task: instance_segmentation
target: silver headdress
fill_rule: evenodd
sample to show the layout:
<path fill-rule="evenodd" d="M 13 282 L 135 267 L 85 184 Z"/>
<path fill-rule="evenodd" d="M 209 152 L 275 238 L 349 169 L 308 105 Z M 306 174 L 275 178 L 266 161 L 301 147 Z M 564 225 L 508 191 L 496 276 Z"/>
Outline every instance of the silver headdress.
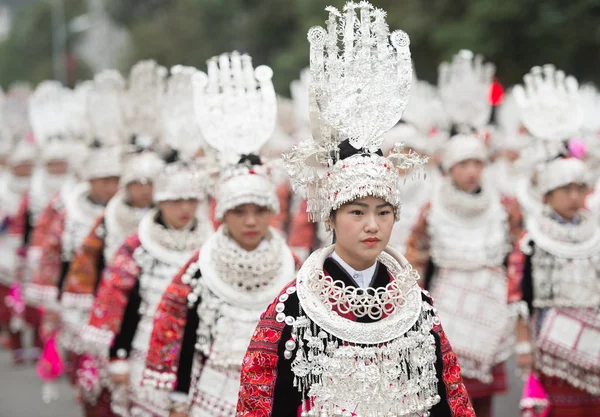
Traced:
<path fill-rule="evenodd" d="M 531 138 L 524 126 L 521 119 L 521 112 L 513 93 L 512 90 L 505 93 L 502 103 L 499 107 L 496 115 L 496 119 L 499 129 L 495 134 L 492 144 L 496 149 L 511 149 L 520 150 L 528 147 L 531 143 Z"/>
<path fill-rule="evenodd" d="M 120 176 L 122 167 L 121 160 L 123 149 L 123 143 L 127 139 L 125 121 L 123 116 L 124 108 L 124 100 L 125 82 L 123 78 L 116 70 L 106 70 L 97 74 L 87 95 L 87 113 L 90 123 L 88 142 L 89 148 L 85 163 L 81 168 L 83 178 L 87 180 L 106 177 Z"/>
<path fill-rule="evenodd" d="M 166 68 L 158 65 L 155 61 L 149 60 L 137 62 L 132 68 L 129 75 L 128 87 L 125 93 L 125 117 L 127 122 L 128 136 L 142 136 L 151 138 L 147 140 L 155 140 L 162 136 L 161 115 L 166 86 L 166 79 L 168 72 Z"/>
<path fill-rule="evenodd" d="M 47 80 L 39 84 L 31 97 L 29 104 L 29 117 L 34 137 L 37 143 L 41 148 L 42 159 L 44 162 L 57 161 L 69 161 L 71 154 L 71 148 L 69 141 L 69 133 L 67 130 L 67 121 L 70 115 L 68 111 L 68 102 L 72 93 L 69 89 L 63 87 L 59 82 Z"/>
<path fill-rule="evenodd" d="M 31 94 L 31 89 L 26 84 L 16 84 L 8 90 L 6 95 L 4 117 L 7 135 L 12 146 L 8 159 L 8 163 L 13 166 L 25 163 L 35 163 L 39 153 L 39 150 L 35 144 L 30 131 L 28 105 Z"/>
<path fill-rule="evenodd" d="M 164 144 L 176 152 L 182 160 L 165 165 L 154 184 L 154 198 L 157 202 L 169 200 L 190 199 L 202 200 L 206 198 L 207 192 L 207 179 L 206 170 L 202 169 L 197 161 L 191 161 L 203 142 L 202 136 L 197 124 L 194 111 L 192 78 L 199 71 L 192 67 L 174 66 L 171 70 L 171 75 L 168 81 L 166 93 L 164 97 L 161 118 Z"/>
<path fill-rule="evenodd" d="M 408 123 L 402 127 L 401 123 L 386 134 L 386 139 L 382 147 L 384 154 L 395 143 L 400 141 L 412 149 L 424 152 L 429 155 L 434 154 L 440 145 L 447 139 L 450 128 L 450 123 L 437 88 L 429 83 L 414 79 L 412 85 L 408 105 L 401 119 Z"/>
<path fill-rule="evenodd" d="M 295 80 L 290 83 L 290 91 L 297 125 L 301 127 L 305 126 L 309 126 L 310 122 L 309 115 L 310 115 L 309 104 L 309 95 L 310 69 L 306 68 L 301 71 L 299 80 Z"/>
<path fill-rule="evenodd" d="M 452 62 L 440 64 L 438 74 L 438 86 L 443 104 L 451 123 L 455 125 L 459 133 L 444 144 L 442 154 L 442 166 L 446 172 L 454 165 L 467 159 L 475 159 L 486 161 L 488 157 L 487 146 L 473 130 L 477 131 L 483 129 L 489 122 L 492 111 L 490 95 L 495 69 L 493 64 L 483 62 L 483 57 L 467 50 L 462 50 L 454 56 Z"/>
<path fill-rule="evenodd" d="M 539 159 L 547 161 L 539 165 L 536 177 L 536 187 L 538 194 L 542 196 L 555 189 L 571 183 L 587 183 L 589 179 L 586 172 L 585 164 L 580 159 L 569 157 L 565 158 L 565 153 L 570 153 L 574 156 L 569 145 L 565 146 L 565 142 L 579 132 L 583 120 L 577 80 L 571 76 L 566 76 L 564 72 L 555 69 L 554 65 L 546 65 L 542 67 L 534 67 L 524 78 L 525 86 L 515 85 L 513 92 L 521 113 L 523 124 L 538 141 L 538 148 Z"/>
<path fill-rule="evenodd" d="M 542 67 L 534 67 L 529 74 L 524 76 L 524 86 L 518 85 L 514 87 L 514 94 L 521 111 L 522 122 L 532 135 L 538 139 L 550 142 L 560 142 L 570 138 L 579 132 L 582 122 L 583 114 L 579 94 L 577 80 L 571 76 L 565 76 L 564 72 L 556 69 L 553 65 L 546 65 Z"/>
<path fill-rule="evenodd" d="M 200 72 L 195 78 L 194 89 L 196 114 L 205 141 L 216 151 L 221 168 L 219 180 L 215 190 L 217 203 L 215 218 L 220 221 L 227 211 L 240 205 L 251 203 L 270 208 L 277 213 L 279 209 L 279 203 L 275 191 L 275 186 L 269 175 L 269 168 L 264 165 L 238 164 L 244 156 L 258 155 L 260 150 L 273 134 L 277 120 L 277 100 L 272 81 L 273 71 L 266 66 L 253 67 L 251 57 L 234 52 L 212 58 L 207 62 L 208 74 Z"/>
<path fill-rule="evenodd" d="M 158 174 L 154 183 L 153 192 L 154 202 L 184 200 L 202 200 L 206 199 L 206 183 L 207 179 L 203 172 L 194 162 L 176 161 L 164 165 Z"/>
<path fill-rule="evenodd" d="M 470 128 L 481 129 L 488 123 L 491 116 L 492 108 L 490 100 L 490 92 L 495 72 L 495 66 L 490 63 L 483 63 L 483 57 L 467 50 L 463 50 L 455 55 L 451 63 L 445 62 L 439 65 L 438 80 L 438 85 L 441 97 L 450 120 L 460 128 L 466 127 Z"/>
<path fill-rule="evenodd" d="M 342 13 L 331 6 L 326 9 L 329 13 L 327 28 L 313 27 L 307 33 L 310 46 L 310 78 L 309 97 L 312 140 L 304 140 L 284 159 L 295 191 L 305 190 L 308 205 L 307 210 L 312 221 L 325 221 L 333 210 L 350 201 L 367 196 L 381 197 L 394 206 L 398 219 L 400 204 L 400 186 L 403 180 L 397 168 L 410 169 L 423 164 L 426 160 L 414 153 L 402 154 L 400 146 L 396 146 L 388 157 L 378 155 L 385 133 L 397 124 L 407 104 L 412 78 L 412 70 L 408 35 L 402 31 L 389 32 L 385 12 L 374 8 L 367 2 L 355 3 L 349 2 Z M 359 153 L 345 159 L 339 159 L 339 145 L 346 140 Z"/>
<path fill-rule="evenodd" d="M 195 116 L 194 103 L 194 96 L 192 82 L 193 76 L 199 72 L 196 68 L 178 65 L 171 68 L 171 74 L 167 83 L 167 88 L 162 111 L 162 128 L 164 136 L 164 142 L 171 148 L 177 150 L 182 158 L 186 159 L 191 158 L 204 146 L 204 142 L 201 131 Z"/>
<path fill-rule="evenodd" d="M 164 166 L 163 160 L 151 149 L 144 149 L 139 151 L 126 154 L 123 158 L 123 163 L 122 174 L 120 178 L 120 182 L 121 186 L 126 186 L 132 183 L 154 183 Z M 192 185 L 187 184 L 191 189 Z"/>

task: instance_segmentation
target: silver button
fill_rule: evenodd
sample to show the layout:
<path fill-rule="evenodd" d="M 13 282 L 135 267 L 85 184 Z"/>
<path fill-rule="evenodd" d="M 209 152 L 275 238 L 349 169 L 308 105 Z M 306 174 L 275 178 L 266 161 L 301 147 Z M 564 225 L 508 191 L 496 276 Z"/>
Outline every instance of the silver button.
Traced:
<path fill-rule="evenodd" d="M 356 272 L 353 276 L 354 279 L 358 279 L 359 278 L 359 274 L 357 273 Z"/>

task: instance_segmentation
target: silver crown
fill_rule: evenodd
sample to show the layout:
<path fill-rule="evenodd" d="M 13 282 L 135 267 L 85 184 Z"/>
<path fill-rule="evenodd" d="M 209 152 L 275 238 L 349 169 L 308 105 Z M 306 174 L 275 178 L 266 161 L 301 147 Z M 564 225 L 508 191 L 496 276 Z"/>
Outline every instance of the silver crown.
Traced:
<path fill-rule="evenodd" d="M 438 85 L 441 97 L 450 120 L 455 124 L 479 129 L 484 127 L 489 121 L 492 109 L 489 96 L 495 72 L 495 65 L 483 62 L 483 57 L 467 50 L 463 50 L 454 56 L 452 62 L 439 64 Z"/>
<path fill-rule="evenodd" d="M 536 66 L 524 77 L 524 86 L 519 85 L 515 86 L 513 92 L 519 106 L 523 123 L 532 135 L 539 139 L 547 141 L 562 141 L 568 139 L 578 132 L 582 124 L 583 114 L 579 94 L 577 80 L 571 76 L 566 76 L 564 72 L 556 69 L 553 65 L 546 65 L 542 67 Z"/>
<path fill-rule="evenodd" d="M 194 75 L 199 71 L 195 68 L 177 65 L 171 68 L 171 75 L 167 83 L 167 89 L 163 104 L 162 115 L 162 128 L 164 136 L 164 141 L 169 147 L 178 151 L 181 156 L 185 159 L 191 158 L 204 144 L 201 131 L 195 116 L 193 89 L 192 82 Z"/>
<path fill-rule="evenodd" d="M 374 153 L 381 147 L 386 132 L 396 125 L 408 102 L 412 77 L 412 70 L 408 35 L 402 31 L 389 32 L 385 12 L 365 2 L 356 3 L 348 2 L 342 12 L 332 7 L 325 8 L 329 13 L 327 28 L 313 27 L 308 32 L 310 47 L 310 69 L 309 100 L 312 140 L 305 140 L 284 158 L 294 189 L 306 193 L 309 216 L 313 221 L 325 221 L 331 212 L 347 202 L 369 195 L 381 197 L 393 205 L 399 216 L 401 178 L 396 168 L 410 169 L 425 162 L 415 153 L 402 154 L 398 145 L 387 159 Z M 336 162 L 340 143 L 347 140 L 356 149 L 362 149 L 363 153 Z"/>
<path fill-rule="evenodd" d="M 272 81 L 273 71 L 267 66 L 253 67 L 251 57 L 233 52 L 229 54 L 223 54 L 208 61 L 208 74 L 201 72 L 195 76 L 194 85 L 195 107 L 197 117 L 205 142 L 217 152 L 217 157 L 220 164 L 220 174 L 213 191 L 217 198 L 216 218 L 221 219 L 225 212 L 239 205 L 251 203 L 267 207 L 275 212 L 279 211 L 279 204 L 275 191 L 275 186 L 270 176 L 270 169 L 266 166 L 258 167 L 238 164 L 242 156 L 253 154 L 257 155 L 273 134 L 277 123 L 277 100 Z"/>
<path fill-rule="evenodd" d="M 128 84 L 125 97 L 125 114 L 129 136 L 133 135 L 142 136 L 148 136 L 152 138 L 158 138 L 162 135 L 161 128 L 161 112 L 163 108 L 163 104 L 166 86 L 166 79 L 168 72 L 166 68 L 159 65 L 154 61 L 150 60 L 145 60 L 137 63 L 132 67 L 129 75 Z"/>
<path fill-rule="evenodd" d="M 235 164 L 243 154 L 258 154 L 262 146 L 267 142 L 274 132 L 277 120 L 277 102 L 272 80 L 273 73 L 270 67 L 260 66 L 254 70 L 250 56 L 233 52 L 212 58 L 207 63 L 209 73 L 199 72 L 194 79 L 195 112 L 205 141 L 213 148 L 218 151 L 220 160 L 224 165 Z"/>

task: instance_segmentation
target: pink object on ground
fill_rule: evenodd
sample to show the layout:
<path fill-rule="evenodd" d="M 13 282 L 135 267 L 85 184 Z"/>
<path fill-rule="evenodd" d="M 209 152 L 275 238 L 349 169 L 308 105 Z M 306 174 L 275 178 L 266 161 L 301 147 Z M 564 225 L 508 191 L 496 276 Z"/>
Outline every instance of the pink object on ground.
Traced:
<path fill-rule="evenodd" d="M 551 405 L 547 395 L 541 383 L 535 374 L 531 373 L 528 378 L 523 390 L 523 394 L 520 403 L 521 413 L 523 417 L 547 417 L 550 413 Z"/>
<path fill-rule="evenodd" d="M 50 382 L 60 377 L 64 373 L 65 367 L 65 363 L 57 348 L 56 339 L 56 333 L 49 337 L 44 347 L 40 358 L 37 364 L 36 369 L 38 375 L 41 380 L 45 382 Z"/>

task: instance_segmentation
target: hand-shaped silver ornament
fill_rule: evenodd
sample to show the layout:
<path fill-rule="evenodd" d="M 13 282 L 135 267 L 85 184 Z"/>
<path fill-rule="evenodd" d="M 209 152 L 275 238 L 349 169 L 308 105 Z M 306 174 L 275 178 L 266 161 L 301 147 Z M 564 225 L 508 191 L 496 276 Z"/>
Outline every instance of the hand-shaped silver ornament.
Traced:
<path fill-rule="evenodd" d="M 259 66 L 254 70 L 250 56 L 235 52 L 215 57 L 208 61 L 208 74 L 201 72 L 195 75 L 193 84 L 195 111 L 204 139 L 210 146 L 219 151 L 220 157 L 230 158 L 223 163 L 234 163 L 243 154 L 257 153 L 272 135 L 275 129 L 277 107 L 275 90 L 272 81 L 273 72 L 268 66 Z"/>
<path fill-rule="evenodd" d="M 542 67 L 534 67 L 524 78 L 524 86 L 519 85 L 515 86 L 513 91 L 517 102 L 521 110 L 522 122 L 532 135 L 540 139 L 551 141 L 563 141 L 570 138 L 577 133 L 581 126 L 583 115 L 579 95 L 577 80 L 571 76 L 566 76 L 563 71 L 556 70 L 553 65 L 546 65 Z"/>
<path fill-rule="evenodd" d="M 492 109 L 489 99 L 490 89 L 492 84 L 495 71 L 494 65 L 490 63 L 483 63 L 483 57 L 474 54 L 470 51 L 464 50 L 455 55 L 451 63 L 442 63 L 439 67 L 438 84 L 441 97 L 447 112 L 452 122 L 460 126 L 479 129 L 483 128 L 489 121 Z"/>
<path fill-rule="evenodd" d="M 357 149 L 362 148 L 374 151 L 380 147 L 383 134 L 398 122 L 407 104 L 412 77 L 412 70 L 408 35 L 402 31 L 395 31 L 390 34 L 385 18 L 385 12 L 375 8 L 366 2 L 346 4 L 343 14 L 333 7 L 326 8 L 330 12 L 326 30 L 320 26 L 309 29 L 311 85 L 309 90 L 311 123 L 315 142 L 325 146 L 346 139 Z M 342 40 L 338 46 L 340 36 Z"/>

